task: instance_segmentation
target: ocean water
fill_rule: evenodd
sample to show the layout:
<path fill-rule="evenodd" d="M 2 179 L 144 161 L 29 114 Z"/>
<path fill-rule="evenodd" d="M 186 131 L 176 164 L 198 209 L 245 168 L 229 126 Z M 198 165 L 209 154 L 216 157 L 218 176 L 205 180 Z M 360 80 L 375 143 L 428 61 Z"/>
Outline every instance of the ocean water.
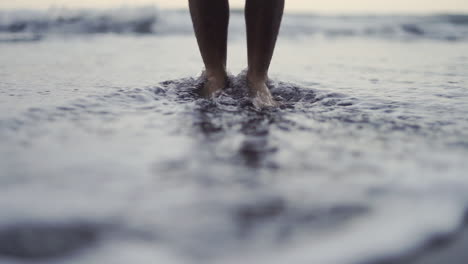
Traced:
<path fill-rule="evenodd" d="M 143 8 L 139 9 L 122 8 L 113 10 L 27 10 L 0 11 L 0 263 L 285 263 L 349 264 L 393 259 L 419 250 L 435 239 L 455 234 L 462 224 L 468 203 L 468 16 L 460 15 L 405 16 L 330 16 L 286 14 L 270 74 L 272 93 L 282 105 L 277 109 L 255 110 L 247 97 L 243 72 L 246 62 L 246 47 L 242 13 L 236 11 L 232 13 L 229 47 L 230 84 L 219 98 L 206 100 L 199 97 L 201 62 L 187 12 Z"/>

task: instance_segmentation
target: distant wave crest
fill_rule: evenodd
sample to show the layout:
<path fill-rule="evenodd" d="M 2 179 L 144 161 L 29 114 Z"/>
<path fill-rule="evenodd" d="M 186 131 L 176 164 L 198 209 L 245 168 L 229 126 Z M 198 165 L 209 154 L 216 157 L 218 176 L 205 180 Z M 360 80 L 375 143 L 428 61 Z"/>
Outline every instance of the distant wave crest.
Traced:
<path fill-rule="evenodd" d="M 22 36 L 27 35 L 36 40 L 49 35 L 102 34 L 106 33 L 119 34 L 134 34 L 138 35 L 151 34 L 192 34 L 192 28 L 188 12 L 183 10 L 161 10 L 155 7 L 142 7 L 140 8 L 121 8 L 106 10 L 90 10 L 50 9 L 45 11 L 31 10 L 20 10 L 0 11 L 0 34 L 4 36 Z M 295 14 L 286 14 L 282 27 L 282 34 L 288 36 L 317 36 L 329 38 L 344 37 L 367 37 L 402 40 L 423 39 L 430 39 L 446 41 L 468 41 L 468 15 L 438 15 L 424 16 L 394 15 L 372 16 L 355 15 L 345 16 L 327 16 Z M 242 12 L 233 12 L 231 19 L 231 34 L 236 35 L 244 32 Z"/>
<path fill-rule="evenodd" d="M 158 10 L 155 8 L 142 8 L 136 9 L 123 8 L 103 11 L 91 10 L 75 10 L 53 9 L 45 11 L 33 11 L 25 10 L 9 11 L 0 13 L 0 31 L 13 33 L 26 32 L 43 34 L 48 33 L 131 33 L 145 34 L 154 32 L 154 27 L 158 20 Z"/>

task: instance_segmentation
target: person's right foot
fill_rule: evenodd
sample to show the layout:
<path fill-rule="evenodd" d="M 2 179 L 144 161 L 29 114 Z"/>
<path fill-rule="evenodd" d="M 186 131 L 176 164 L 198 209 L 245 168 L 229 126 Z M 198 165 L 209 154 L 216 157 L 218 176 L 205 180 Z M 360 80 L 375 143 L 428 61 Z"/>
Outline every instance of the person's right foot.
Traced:
<path fill-rule="evenodd" d="M 206 74 L 206 71 L 204 74 L 205 82 L 204 86 L 202 90 L 202 95 L 207 98 L 212 98 L 223 89 L 225 88 L 227 80 L 227 75 L 225 74 L 211 75 Z"/>

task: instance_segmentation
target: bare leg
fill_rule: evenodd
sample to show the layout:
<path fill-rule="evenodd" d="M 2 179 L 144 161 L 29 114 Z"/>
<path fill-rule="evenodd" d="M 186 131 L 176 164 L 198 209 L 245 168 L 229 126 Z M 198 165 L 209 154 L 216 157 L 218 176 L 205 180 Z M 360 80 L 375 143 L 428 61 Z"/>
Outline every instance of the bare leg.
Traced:
<path fill-rule="evenodd" d="M 210 97 L 225 87 L 227 78 L 226 69 L 227 45 L 227 37 L 229 18 L 229 5 L 228 0 L 189 0 L 189 5 L 195 33 L 200 51 L 205 65 L 205 76 L 207 80 L 203 92 L 205 96 Z"/>
<path fill-rule="evenodd" d="M 251 96 L 253 97 L 253 102 L 256 107 L 275 106 L 276 102 L 272 98 L 271 94 L 266 85 L 268 78 L 268 71 L 273 54 L 281 22 L 284 8 L 284 0 L 246 0 L 245 16 L 246 20 L 247 28 L 248 58 L 248 70 L 247 79 Z"/>

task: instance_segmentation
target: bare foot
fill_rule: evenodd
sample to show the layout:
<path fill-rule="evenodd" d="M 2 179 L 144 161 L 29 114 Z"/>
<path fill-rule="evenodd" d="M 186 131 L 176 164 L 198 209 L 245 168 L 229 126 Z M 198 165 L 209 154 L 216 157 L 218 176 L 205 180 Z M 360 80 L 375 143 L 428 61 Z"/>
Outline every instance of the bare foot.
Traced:
<path fill-rule="evenodd" d="M 205 72 L 203 74 L 206 80 L 206 81 L 202 90 L 202 95 L 207 98 L 212 98 L 218 94 L 221 90 L 225 88 L 227 80 L 227 75 L 225 74 L 219 74 L 215 75 L 211 74 L 210 75 Z"/>
<path fill-rule="evenodd" d="M 279 105 L 273 98 L 267 86 L 265 81 L 252 81 L 248 79 L 248 84 L 250 96 L 252 97 L 252 102 L 256 108 L 261 109 L 261 108 L 274 107 Z"/>

